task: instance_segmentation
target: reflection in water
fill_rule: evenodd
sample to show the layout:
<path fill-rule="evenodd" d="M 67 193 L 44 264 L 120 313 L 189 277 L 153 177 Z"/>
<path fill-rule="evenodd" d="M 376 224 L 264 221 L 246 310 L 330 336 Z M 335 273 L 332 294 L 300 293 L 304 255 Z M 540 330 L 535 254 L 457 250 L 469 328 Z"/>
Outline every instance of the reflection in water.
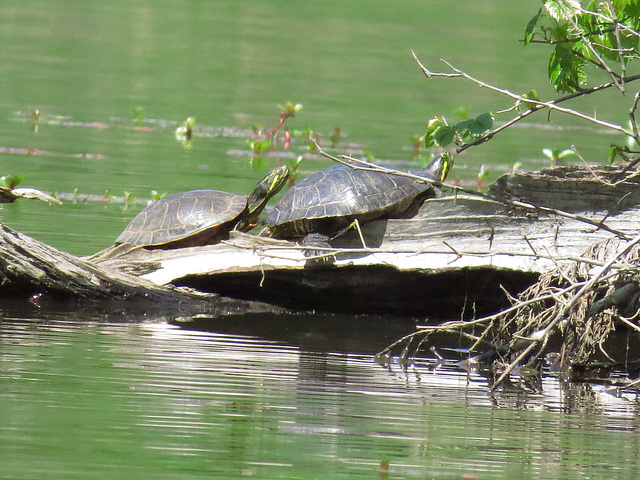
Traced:
<path fill-rule="evenodd" d="M 92 471 L 119 477 L 254 477 L 258 478 L 339 477 L 444 478 L 527 478 L 532 477 L 559 478 L 606 477 L 610 468 L 619 468 L 627 479 L 638 474 L 638 404 L 635 398 L 615 398 L 599 386 L 572 386 L 572 392 L 552 378 L 546 378 L 542 395 L 523 391 L 502 394 L 495 405 L 486 393 L 487 383 L 482 377 L 444 370 L 430 371 L 419 366 L 407 373 L 394 367 L 389 371 L 376 364 L 370 354 L 321 353 L 247 336 L 189 331 L 163 323 L 121 324 L 93 322 L 36 321 L 8 318 L 0 323 L 0 460 L 6 477 L 69 477 Z"/>

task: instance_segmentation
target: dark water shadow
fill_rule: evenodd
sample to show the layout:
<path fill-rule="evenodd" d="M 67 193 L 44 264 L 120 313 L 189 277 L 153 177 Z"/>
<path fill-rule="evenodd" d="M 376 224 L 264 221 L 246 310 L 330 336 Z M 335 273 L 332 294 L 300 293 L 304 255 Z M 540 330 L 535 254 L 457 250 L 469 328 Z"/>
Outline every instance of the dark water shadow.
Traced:
<path fill-rule="evenodd" d="M 245 315 L 222 318 L 203 315 L 189 318 L 178 318 L 171 322 L 185 329 L 205 332 L 257 337 L 261 339 L 295 346 L 307 351 L 370 354 L 374 354 L 382 350 L 400 337 L 415 331 L 418 320 L 405 317 L 363 315 L 319 314 L 293 314 L 281 315 L 262 314 L 258 315 Z"/>
<path fill-rule="evenodd" d="M 421 318 L 391 315 L 367 315 L 308 312 L 264 312 L 263 304 L 247 302 L 234 302 L 216 305 L 210 309 L 188 304 L 180 305 L 163 305 L 144 302 L 102 302 L 92 302 L 62 301 L 34 303 L 21 300 L 1 299 L 0 304 L 0 321 L 10 321 L 14 319 L 25 319 L 45 322 L 60 319 L 81 323 L 168 323 L 186 330 L 242 336 L 290 345 L 306 351 L 369 354 L 375 354 L 402 336 L 415 331 L 417 324 L 426 322 Z"/>

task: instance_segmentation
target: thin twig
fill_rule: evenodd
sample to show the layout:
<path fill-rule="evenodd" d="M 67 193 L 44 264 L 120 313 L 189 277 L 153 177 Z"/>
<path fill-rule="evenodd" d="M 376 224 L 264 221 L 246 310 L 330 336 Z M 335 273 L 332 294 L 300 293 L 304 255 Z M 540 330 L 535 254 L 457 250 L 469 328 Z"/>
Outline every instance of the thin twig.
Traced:
<path fill-rule="evenodd" d="M 536 112 L 545 108 L 554 109 L 569 114 L 575 114 L 586 120 L 620 131 L 628 136 L 630 132 L 618 125 L 602 122 L 593 117 L 568 109 L 564 109 L 557 105 L 581 96 L 587 95 L 611 88 L 616 86 L 616 83 L 612 82 L 605 83 L 585 89 L 580 90 L 548 102 L 537 102 L 533 100 L 503 89 L 498 88 L 478 80 L 471 76 L 457 69 L 453 69 L 455 73 L 445 72 L 433 72 L 428 69 L 422 64 L 413 50 L 411 50 L 411 54 L 414 59 L 423 73 L 428 78 L 434 77 L 455 78 L 464 78 L 475 83 L 481 87 L 485 87 L 516 100 L 516 103 L 526 102 L 531 108 L 494 129 L 489 131 L 472 141 L 464 144 L 457 148 L 455 152 L 460 153 L 470 147 L 479 145 L 487 141 L 500 132 Z M 636 74 L 625 78 L 625 83 L 629 83 L 640 80 L 640 74 Z M 445 61 L 452 68 L 451 64 Z"/>
<path fill-rule="evenodd" d="M 553 208 L 505 198 L 469 189 L 455 185 L 441 182 L 437 180 L 413 174 L 409 172 L 394 169 L 377 165 L 361 159 L 357 159 L 350 156 L 345 156 L 341 159 L 327 153 L 315 142 L 315 147 L 320 155 L 339 163 L 350 166 L 351 168 L 388 173 L 400 176 L 404 176 L 428 183 L 440 188 L 443 187 L 449 188 L 457 192 L 481 198 L 512 207 L 522 208 L 527 210 L 547 213 L 567 218 L 581 222 L 609 232 L 624 239 L 629 239 L 628 235 L 621 231 L 613 229 L 601 221 L 596 221 L 586 217 Z"/>

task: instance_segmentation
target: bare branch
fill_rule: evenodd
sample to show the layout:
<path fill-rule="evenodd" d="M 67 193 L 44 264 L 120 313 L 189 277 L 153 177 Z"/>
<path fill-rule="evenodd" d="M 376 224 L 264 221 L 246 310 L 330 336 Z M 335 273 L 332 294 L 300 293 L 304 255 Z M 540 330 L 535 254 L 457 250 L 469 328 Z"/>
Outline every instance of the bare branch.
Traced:
<path fill-rule="evenodd" d="M 633 137 L 633 133 L 618 125 L 600 120 L 596 118 L 571 109 L 561 107 L 557 105 L 585 95 L 591 94 L 617 86 L 614 82 L 605 83 L 569 94 L 554 100 L 546 102 L 536 101 L 515 93 L 491 85 L 481 81 L 465 73 L 443 60 L 454 72 L 432 72 L 422 64 L 412 49 L 411 54 L 426 78 L 438 77 L 451 78 L 464 78 L 483 88 L 487 88 L 515 100 L 515 104 L 525 102 L 532 107 L 494 129 L 487 132 L 473 141 L 463 144 L 456 149 L 456 153 L 460 153 L 468 148 L 479 145 L 489 140 L 498 133 L 538 111 L 546 108 L 577 117 Z M 623 79 L 627 84 L 635 81 L 640 80 L 640 73 Z M 510 111 L 515 107 L 512 107 L 505 111 Z"/>
<path fill-rule="evenodd" d="M 428 183 L 440 188 L 443 187 L 449 188 L 457 192 L 483 198 L 490 201 L 513 207 L 521 208 L 532 211 L 542 212 L 568 218 L 588 224 L 592 226 L 609 232 L 623 239 L 630 238 L 625 233 L 611 228 L 602 221 L 596 221 L 586 217 L 557 209 L 492 195 L 451 184 L 413 174 L 409 172 L 394 169 L 377 165 L 361 159 L 357 159 L 350 156 L 344 156 L 340 159 L 326 152 L 314 141 L 315 147 L 319 154 L 338 163 L 342 163 L 351 167 L 367 170 L 376 171 L 412 178 Z"/>

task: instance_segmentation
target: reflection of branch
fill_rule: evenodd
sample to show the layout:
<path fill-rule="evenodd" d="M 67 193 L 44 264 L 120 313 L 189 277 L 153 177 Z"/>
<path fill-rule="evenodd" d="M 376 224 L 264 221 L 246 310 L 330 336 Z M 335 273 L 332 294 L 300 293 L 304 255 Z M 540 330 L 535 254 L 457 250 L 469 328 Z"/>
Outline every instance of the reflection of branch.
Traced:
<path fill-rule="evenodd" d="M 404 176 L 425 182 L 433 185 L 437 187 L 444 187 L 449 188 L 457 192 L 463 193 L 512 207 L 521 208 L 532 211 L 542 212 L 555 215 L 585 223 L 595 227 L 609 232 L 623 239 L 629 239 L 628 235 L 623 232 L 611 228 L 602 221 L 598 221 L 579 215 L 574 214 L 557 209 L 492 195 L 451 184 L 441 182 L 407 172 L 377 165 L 366 161 L 348 156 L 342 156 L 342 158 L 338 158 L 325 152 L 318 144 L 314 142 L 316 148 L 319 154 L 327 158 L 339 163 L 345 164 L 353 168 L 390 173 L 400 176 Z"/>
<path fill-rule="evenodd" d="M 504 124 L 484 134 L 475 140 L 457 148 L 457 154 L 472 146 L 476 146 L 489 140 L 496 134 L 539 110 L 546 108 L 577 117 L 614 130 L 632 137 L 633 133 L 616 124 L 600 120 L 596 118 L 571 109 L 558 106 L 559 104 L 575 98 L 593 93 L 616 86 L 615 82 L 609 82 L 576 92 L 554 100 L 546 102 L 534 100 L 504 89 L 499 88 L 484 82 L 456 68 L 448 62 L 443 60 L 454 72 L 433 72 L 429 70 L 422 64 L 412 49 L 411 53 L 414 59 L 426 77 L 464 78 L 474 83 L 482 88 L 486 88 L 506 96 L 520 103 L 531 105 L 531 108 L 508 121 Z M 640 79 L 640 73 L 623 79 L 626 84 Z"/>

